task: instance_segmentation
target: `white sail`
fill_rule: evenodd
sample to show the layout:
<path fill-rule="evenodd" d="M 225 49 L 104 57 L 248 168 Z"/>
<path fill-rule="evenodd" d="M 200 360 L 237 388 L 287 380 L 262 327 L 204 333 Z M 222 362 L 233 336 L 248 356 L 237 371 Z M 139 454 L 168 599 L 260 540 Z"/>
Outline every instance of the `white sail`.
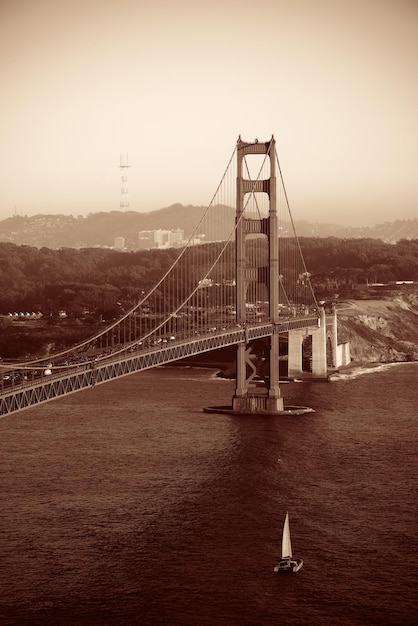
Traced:
<path fill-rule="evenodd" d="M 289 515 L 287 511 L 286 515 L 283 529 L 282 544 L 282 558 L 292 557 L 292 551 L 290 533 Z"/>

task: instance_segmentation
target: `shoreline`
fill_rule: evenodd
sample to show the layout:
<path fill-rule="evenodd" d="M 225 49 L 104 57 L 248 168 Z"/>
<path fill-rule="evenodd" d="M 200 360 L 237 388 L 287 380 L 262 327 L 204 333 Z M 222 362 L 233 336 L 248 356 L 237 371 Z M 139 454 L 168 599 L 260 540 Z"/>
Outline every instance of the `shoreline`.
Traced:
<path fill-rule="evenodd" d="M 414 363 L 418 363 L 418 361 L 398 361 L 396 362 L 389 362 L 385 363 L 379 362 L 369 362 L 361 363 L 357 362 L 342 368 L 338 371 L 331 373 L 328 377 L 328 382 L 337 382 L 341 380 L 350 380 L 362 375 L 371 374 L 377 371 L 383 371 L 392 367 L 402 365 L 410 365 Z"/>
<path fill-rule="evenodd" d="M 279 380 L 279 384 L 299 383 L 308 382 L 334 382 L 355 379 L 356 377 L 374 373 L 378 371 L 383 371 L 392 367 L 403 365 L 409 365 L 418 362 L 418 361 L 396 361 L 390 362 L 368 361 L 363 362 L 359 361 L 355 361 L 350 364 L 329 373 L 327 377 L 321 379 L 313 377 L 307 373 L 306 377 L 302 374 L 296 377 L 284 377 Z M 178 363 L 174 362 L 161 367 L 166 367 L 184 369 L 205 369 L 211 371 L 211 377 L 217 380 L 234 381 L 236 376 L 226 374 L 224 369 L 219 362 L 215 364 L 199 362 L 195 364 Z"/>

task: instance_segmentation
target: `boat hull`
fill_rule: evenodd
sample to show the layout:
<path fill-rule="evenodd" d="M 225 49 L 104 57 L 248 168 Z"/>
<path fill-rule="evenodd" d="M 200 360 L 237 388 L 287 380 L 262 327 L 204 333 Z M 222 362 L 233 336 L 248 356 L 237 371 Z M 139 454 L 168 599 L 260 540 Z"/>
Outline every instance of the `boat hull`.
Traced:
<path fill-rule="evenodd" d="M 287 573 L 296 573 L 302 568 L 303 564 L 303 559 L 293 559 L 285 562 L 281 561 L 274 566 L 274 572 Z"/>

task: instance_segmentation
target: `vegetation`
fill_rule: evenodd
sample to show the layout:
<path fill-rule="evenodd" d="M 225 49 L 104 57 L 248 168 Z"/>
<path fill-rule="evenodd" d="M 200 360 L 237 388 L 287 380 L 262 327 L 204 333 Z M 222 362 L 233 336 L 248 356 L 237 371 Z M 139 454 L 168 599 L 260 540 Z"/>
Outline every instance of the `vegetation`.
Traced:
<path fill-rule="evenodd" d="M 48 351 L 48 344 L 64 348 L 94 334 L 107 321 L 117 318 L 154 285 L 172 264 L 179 252 L 175 249 L 142 251 L 126 253 L 106 249 L 90 248 L 82 249 L 62 248 L 58 250 L 20 246 L 10 243 L 0 243 L 0 315 L 0 356 L 7 358 L 25 357 Z M 306 265 L 310 273 L 317 299 L 377 298 L 366 285 L 404 280 L 418 281 L 418 240 L 402 240 L 395 244 L 387 244 L 374 239 L 301 238 L 300 243 Z M 40 319 L 21 318 L 20 313 L 39 312 L 43 313 Z M 202 261 L 207 253 L 207 247 L 220 244 L 206 244 L 200 248 Z M 194 253 L 195 275 L 199 275 L 199 259 Z M 220 270 L 224 277 L 231 268 L 224 267 Z M 380 295 L 384 295 L 386 287 L 378 287 Z M 187 289 L 187 285 L 178 285 L 179 289 Z M 64 309 L 66 317 L 59 317 Z M 16 312 L 20 317 L 9 317 Z"/>
<path fill-rule="evenodd" d="M 56 316 L 63 308 L 69 316 L 78 318 L 90 315 L 96 318 L 102 316 L 113 317 L 120 313 L 120 307 L 127 308 L 136 301 L 141 293 L 148 291 L 174 261 L 180 251 L 174 249 L 162 250 L 150 250 L 126 253 L 94 248 L 81 249 L 63 248 L 56 250 L 45 248 L 40 249 L 8 243 L 0 243 L 0 313 L 41 311 L 44 316 Z M 418 281 L 418 240 L 402 240 L 392 245 L 373 239 L 301 238 L 300 242 L 306 265 L 311 275 L 311 279 L 318 297 L 327 296 L 337 291 L 343 297 L 353 297 L 368 284 L 408 280 Z M 205 245 L 201 253 L 205 255 Z"/>
<path fill-rule="evenodd" d="M 85 312 L 97 315 L 104 315 L 108 309 L 116 309 L 118 303 L 133 303 L 140 293 L 153 285 L 178 254 L 176 250 L 159 251 L 155 250 L 127 254 L 103 249 L 86 249 L 78 250 L 67 248 L 56 250 L 45 248 L 40 249 L 6 243 L 1 243 L 0 248 L 0 312 L 4 314 L 11 312 L 25 312 L 40 311 L 45 315 L 56 316 L 63 308 L 70 316 L 79 317 Z"/>
<path fill-rule="evenodd" d="M 314 238 L 305 238 L 300 241 L 306 265 L 311 274 L 311 278 L 315 291 L 318 296 L 322 294 L 328 295 L 337 291 L 341 297 L 361 297 L 365 287 L 374 284 L 381 284 L 385 285 L 398 281 L 411 281 L 418 282 L 418 239 L 410 240 L 403 239 L 394 244 L 385 243 L 376 239 L 339 239 L 331 237 L 322 239 Z"/>

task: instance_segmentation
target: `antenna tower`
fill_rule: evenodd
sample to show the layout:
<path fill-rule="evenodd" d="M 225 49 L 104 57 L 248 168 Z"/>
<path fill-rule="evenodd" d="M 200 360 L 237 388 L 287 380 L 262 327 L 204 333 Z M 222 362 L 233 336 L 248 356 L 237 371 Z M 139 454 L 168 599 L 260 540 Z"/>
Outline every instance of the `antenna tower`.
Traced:
<path fill-rule="evenodd" d="M 120 207 L 125 208 L 129 207 L 128 182 L 128 170 L 129 166 L 128 159 L 128 153 L 124 154 L 120 153 L 120 166 L 119 166 L 121 173 L 121 186 Z"/>

